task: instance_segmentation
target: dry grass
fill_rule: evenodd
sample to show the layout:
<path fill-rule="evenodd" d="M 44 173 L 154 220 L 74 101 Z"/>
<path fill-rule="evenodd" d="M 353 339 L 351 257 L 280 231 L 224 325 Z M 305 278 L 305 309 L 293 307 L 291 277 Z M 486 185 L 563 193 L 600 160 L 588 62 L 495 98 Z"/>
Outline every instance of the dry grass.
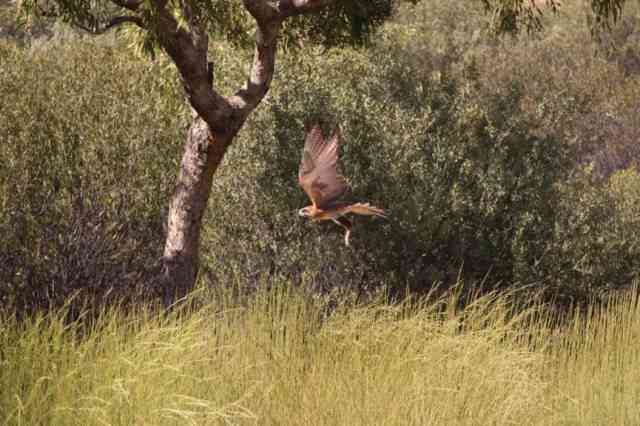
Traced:
<path fill-rule="evenodd" d="M 481 296 L 463 310 L 455 311 L 455 296 L 423 303 L 349 305 L 345 303 L 327 317 L 324 305 L 283 287 L 264 291 L 242 301 L 224 301 L 162 317 L 143 311 L 126 314 L 116 307 L 105 311 L 92 329 L 82 329 L 77 323 L 65 325 L 60 312 L 34 318 L 21 325 L 5 315 L 0 328 L 0 421 L 6 425 L 71 424 L 83 425 L 256 424 L 322 425 L 327 424 L 369 425 L 374 424 L 640 424 L 640 410 L 637 405 L 640 388 L 640 323 L 637 288 L 614 297 L 607 306 L 576 315 L 566 328 L 550 327 L 553 319 L 534 308 L 515 316 L 511 296 Z"/>

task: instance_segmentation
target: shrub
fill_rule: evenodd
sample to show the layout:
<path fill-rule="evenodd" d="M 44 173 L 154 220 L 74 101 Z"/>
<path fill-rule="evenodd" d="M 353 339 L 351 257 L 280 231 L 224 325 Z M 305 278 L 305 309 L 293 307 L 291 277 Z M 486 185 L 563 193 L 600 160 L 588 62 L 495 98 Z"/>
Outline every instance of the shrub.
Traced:
<path fill-rule="evenodd" d="M 0 300 L 10 298 L 23 305 L 34 305 L 63 300 L 71 293 L 84 288 L 101 295 L 120 289 L 124 293 L 149 278 L 151 269 L 161 253 L 163 237 L 162 216 L 172 187 L 181 145 L 183 106 L 178 100 L 172 76 L 162 80 L 152 76 L 157 72 L 165 76 L 171 72 L 163 62 L 142 62 L 113 47 L 114 40 L 105 39 L 99 44 L 76 37 L 39 41 L 26 50 L 5 42 L 1 48 L 0 91 L 4 94 L 0 109 L 0 191 L 0 232 L 3 236 L 0 246 Z"/>
<path fill-rule="evenodd" d="M 483 35 L 483 20 L 472 14 L 466 22 L 438 1 L 405 12 L 402 25 L 390 25 L 372 51 L 338 50 L 312 55 L 281 58 L 272 91 L 262 107 L 251 119 L 216 180 L 205 240 L 210 274 L 217 283 L 239 274 L 249 283 L 266 271 L 313 283 L 314 288 L 387 286 L 425 290 L 435 281 L 454 282 L 461 272 L 468 281 L 488 279 L 508 285 L 533 283 L 570 298 L 628 284 L 637 269 L 633 246 L 626 243 L 618 223 L 619 210 L 610 210 L 611 195 L 603 179 L 634 162 L 630 135 L 619 144 L 622 161 L 609 164 L 607 158 L 614 158 L 615 139 L 604 129 L 590 135 L 583 121 L 605 118 L 613 100 L 623 122 L 623 134 L 632 135 L 636 130 L 625 91 L 637 89 L 640 85 L 621 79 L 616 64 L 601 61 L 585 30 L 565 39 L 574 22 L 553 21 L 564 33 L 543 34 L 537 39 L 514 39 L 501 42 Z M 304 121 L 323 120 L 327 133 L 336 121 L 343 126 L 342 162 L 355 199 L 368 199 L 390 210 L 390 222 L 357 219 L 352 250 L 341 246 L 341 230 L 331 224 L 310 225 L 295 217 L 295 210 L 308 202 L 295 181 L 301 151 Z M 588 178 L 579 170 L 592 161 L 596 170 Z M 588 230 L 606 231 L 610 245 L 598 244 L 602 235 Z M 628 224 L 625 233 L 638 231 L 635 224 Z M 609 86 L 602 87 L 601 78 L 606 78 Z M 612 263 L 610 257 L 628 259 Z M 576 266 L 588 261 L 590 268 Z M 567 61 L 579 69 L 566 68 Z"/>
<path fill-rule="evenodd" d="M 258 111 L 228 156 L 226 166 L 219 172 L 212 197 L 205 247 L 219 281 L 239 271 L 248 278 L 264 271 L 283 273 L 299 280 L 305 273 L 314 277 L 313 281 L 318 287 L 387 285 L 427 289 L 433 282 L 454 280 L 461 269 L 477 279 L 492 270 L 499 277 L 509 281 L 520 278 L 551 234 L 558 191 L 553 186 L 567 175 L 567 154 L 559 140 L 531 135 L 518 106 L 521 95 L 516 82 L 506 98 L 477 99 L 475 91 L 461 81 L 432 81 L 419 100 L 415 93 L 396 93 L 393 59 L 381 54 L 371 57 L 355 50 L 304 59 L 297 63 L 285 61 L 277 80 L 287 85 L 275 85 L 265 106 Z M 305 120 L 334 118 L 342 124 L 344 135 L 342 154 L 345 173 L 352 185 L 352 198 L 369 200 L 390 210 L 390 222 L 358 219 L 353 239 L 355 249 L 343 248 L 341 230 L 333 225 L 310 225 L 295 217 L 295 210 L 308 202 L 296 183 Z M 403 82 L 415 92 L 419 83 L 408 79 Z"/>

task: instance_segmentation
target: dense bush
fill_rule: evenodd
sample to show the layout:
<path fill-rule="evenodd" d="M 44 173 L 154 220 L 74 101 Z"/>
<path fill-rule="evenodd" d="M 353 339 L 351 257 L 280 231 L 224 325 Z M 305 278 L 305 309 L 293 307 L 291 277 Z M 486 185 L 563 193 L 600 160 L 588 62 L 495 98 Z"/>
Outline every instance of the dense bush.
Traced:
<path fill-rule="evenodd" d="M 281 275 L 314 289 L 370 290 L 384 286 L 424 290 L 435 282 L 484 281 L 508 286 L 532 284 L 572 298 L 628 284 L 639 272 L 640 223 L 635 219 L 640 201 L 638 175 L 627 168 L 637 163 L 637 110 L 640 81 L 616 56 L 617 50 L 592 41 L 571 13 L 549 21 L 548 31 L 533 39 L 495 39 L 488 33 L 486 19 L 463 6 L 435 0 L 402 11 L 367 50 L 347 49 L 287 51 L 280 54 L 272 90 L 241 132 L 217 174 L 206 218 L 202 249 L 204 282 L 220 285 L 233 281 L 249 287 L 259 285 L 265 275 Z M 187 113 L 173 70 L 161 56 L 154 61 L 129 56 L 119 40 L 110 38 L 93 41 L 67 37 L 22 49 L 5 42 L 0 47 L 0 88 L 5 100 L 0 106 L 0 161 L 10 166 L 0 169 L 0 244 L 2 296 L 35 301 L 63 298 L 73 290 L 87 287 L 95 294 L 138 287 L 140 283 L 152 283 L 164 236 L 162 227 L 183 140 Z M 367 200 L 390 211 L 390 221 L 357 217 L 351 249 L 342 244 L 342 229 L 331 223 L 311 224 L 295 215 L 308 201 L 296 182 L 305 122 L 318 120 L 328 133 L 335 124 L 342 126 L 341 165 L 350 183 L 352 200 Z M 242 82 L 250 54 L 215 41 L 216 83 L 226 94 Z"/>
<path fill-rule="evenodd" d="M 227 165 L 218 176 L 212 202 L 212 213 L 206 241 L 207 253 L 215 259 L 216 273 L 224 267 L 234 274 L 250 275 L 270 270 L 296 276 L 308 272 L 321 287 L 381 284 L 427 288 L 435 281 L 454 281 L 460 271 L 479 279 L 491 270 L 495 277 L 508 281 L 527 281 L 530 263 L 541 254 L 552 237 L 559 192 L 555 185 L 567 178 L 567 151 L 557 139 L 532 135 L 518 104 L 522 94 L 515 81 L 509 96 L 480 99 L 467 84 L 449 80 L 429 82 L 420 99 L 411 93 L 395 93 L 394 63 L 381 56 L 369 56 L 356 52 L 343 52 L 309 59 L 304 73 L 294 64 L 283 66 L 279 79 L 288 83 L 274 88 L 266 107 L 261 109 L 230 154 Z M 303 122 L 317 118 L 339 117 L 345 134 L 342 150 L 345 173 L 350 180 L 353 198 L 364 198 L 389 209 L 392 219 L 387 223 L 357 218 L 353 250 L 342 246 L 340 229 L 332 225 L 310 225 L 295 218 L 295 210 L 307 201 L 295 181 L 302 143 Z M 357 76 L 352 79 L 340 78 L 340 74 Z"/>
<path fill-rule="evenodd" d="M 566 16 L 550 22 L 551 30 L 534 39 L 500 41 L 488 37 L 484 18 L 475 15 L 464 21 L 448 2 L 431 2 L 401 13 L 397 24 L 389 25 L 374 49 L 367 51 L 344 50 L 282 59 L 272 92 L 233 148 L 216 181 L 205 245 L 213 273 L 221 283 L 238 274 L 250 282 L 266 271 L 306 278 L 318 287 L 388 285 L 424 289 L 436 281 L 452 282 L 461 273 L 468 279 L 498 281 L 506 285 L 534 283 L 572 298 L 627 284 L 638 271 L 635 224 L 621 221 L 622 207 L 615 205 L 604 179 L 636 158 L 631 135 L 638 131 L 628 93 L 640 88 L 637 80 L 624 78 L 618 63 L 603 56 L 597 43 L 592 43 L 588 31 Z M 356 199 L 368 199 L 391 210 L 390 222 L 357 219 L 353 250 L 341 246 L 341 230 L 332 224 L 310 225 L 295 217 L 295 210 L 308 201 L 295 182 L 302 144 L 303 122 L 321 118 L 328 132 L 335 121 L 343 125 L 342 160 Z M 612 117 L 614 111 L 618 134 L 630 135 L 625 140 L 615 140 L 606 125 L 593 132 L 588 127 Z M 598 244 L 604 238 L 612 243 Z"/>
<path fill-rule="evenodd" d="M 16 302 L 41 304 L 49 300 L 60 301 L 76 290 L 83 289 L 101 295 L 120 289 L 131 289 L 148 278 L 161 253 L 163 237 L 162 215 L 172 188 L 181 146 L 183 106 L 171 79 L 159 79 L 155 74 L 165 75 L 170 72 L 163 63 L 140 61 L 115 49 L 112 40 L 104 39 L 100 44 L 67 36 L 45 42 L 33 43 L 30 49 L 21 49 L 6 41 L 0 46 L 0 91 L 3 95 L 0 111 L 0 230 L 3 237 L 0 242 L 0 298 L 17 298 Z"/>

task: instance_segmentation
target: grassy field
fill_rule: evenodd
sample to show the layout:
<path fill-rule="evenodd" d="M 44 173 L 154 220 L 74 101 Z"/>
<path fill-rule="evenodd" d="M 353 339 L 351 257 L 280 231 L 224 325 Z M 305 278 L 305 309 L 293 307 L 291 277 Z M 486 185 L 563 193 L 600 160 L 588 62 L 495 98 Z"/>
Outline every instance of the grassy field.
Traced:
<path fill-rule="evenodd" d="M 640 311 L 636 287 L 611 299 L 607 305 L 571 316 L 562 326 L 539 305 L 516 315 L 511 295 L 487 295 L 479 297 L 462 310 L 455 310 L 455 295 L 420 303 L 387 304 L 381 301 L 365 304 L 344 304 L 328 311 L 325 305 L 280 286 L 239 300 L 226 297 L 220 302 L 161 316 L 144 311 L 126 313 L 117 307 L 106 310 L 90 330 L 75 323 L 65 325 L 62 311 L 36 317 L 21 324 L 4 314 L 0 328 L 0 423 L 10 425 L 77 425 L 264 424 L 271 425 L 504 424 L 550 424 L 603 425 L 640 424 Z"/>

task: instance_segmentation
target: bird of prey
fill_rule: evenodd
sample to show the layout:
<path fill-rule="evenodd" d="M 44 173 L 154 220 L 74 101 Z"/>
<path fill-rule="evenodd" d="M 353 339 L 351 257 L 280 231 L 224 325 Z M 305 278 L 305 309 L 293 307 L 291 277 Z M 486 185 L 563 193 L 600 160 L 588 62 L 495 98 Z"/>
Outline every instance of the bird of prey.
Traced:
<path fill-rule="evenodd" d="M 321 128 L 317 124 L 307 130 L 302 160 L 300 164 L 298 177 L 299 183 L 310 199 L 312 204 L 299 210 L 297 214 L 315 221 L 331 220 L 345 229 L 345 245 L 349 246 L 349 241 L 352 228 L 352 222 L 344 216 L 350 213 L 382 217 L 386 218 L 384 210 L 373 206 L 368 203 L 346 203 L 338 200 L 344 194 L 348 187 L 346 180 L 337 170 L 338 152 L 338 145 L 340 137 L 340 130 L 337 126 L 330 139 L 325 141 Z"/>

